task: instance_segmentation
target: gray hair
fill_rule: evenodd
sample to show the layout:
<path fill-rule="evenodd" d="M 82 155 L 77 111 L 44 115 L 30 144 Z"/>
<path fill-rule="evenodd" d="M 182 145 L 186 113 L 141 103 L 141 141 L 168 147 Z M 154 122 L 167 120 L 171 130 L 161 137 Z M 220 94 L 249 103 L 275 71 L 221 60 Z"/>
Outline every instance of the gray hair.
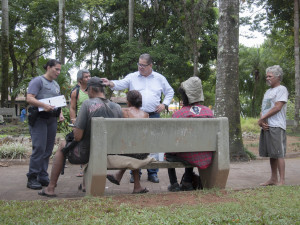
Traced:
<path fill-rule="evenodd" d="M 145 53 L 141 55 L 140 55 L 139 59 L 141 59 L 146 60 L 147 64 L 150 64 L 148 65 L 152 64 L 152 57 L 149 55 L 151 54 Z"/>
<path fill-rule="evenodd" d="M 283 72 L 282 68 L 278 65 L 274 65 L 274 66 L 269 67 L 266 69 L 266 73 L 270 72 L 270 74 L 271 72 L 274 76 L 279 77 L 280 81 L 282 81 L 283 77 Z"/>
<path fill-rule="evenodd" d="M 85 69 L 82 69 L 78 71 L 77 74 L 77 81 L 84 79 L 83 78 L 83 73 L 90 73 L 89 70 Z"/>

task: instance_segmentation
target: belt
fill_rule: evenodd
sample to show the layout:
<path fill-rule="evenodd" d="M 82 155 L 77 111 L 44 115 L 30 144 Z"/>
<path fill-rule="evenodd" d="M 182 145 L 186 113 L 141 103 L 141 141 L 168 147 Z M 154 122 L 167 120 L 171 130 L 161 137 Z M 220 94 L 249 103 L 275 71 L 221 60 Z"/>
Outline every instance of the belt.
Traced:
<path fill-rule="evenodd" d="M 159 114 L 158 112 L 146 112 L 150 115 Z"/>
<path fill-rule="evenodd" d="M 54 111 L 47 112 L 43 111 L 41 113 L 40 111 L 38 115 L 42 118 L 45 118 L 46 119 L 50 117 L 56 117 L 57 115 L 55 114 L 58 114 Z"/>

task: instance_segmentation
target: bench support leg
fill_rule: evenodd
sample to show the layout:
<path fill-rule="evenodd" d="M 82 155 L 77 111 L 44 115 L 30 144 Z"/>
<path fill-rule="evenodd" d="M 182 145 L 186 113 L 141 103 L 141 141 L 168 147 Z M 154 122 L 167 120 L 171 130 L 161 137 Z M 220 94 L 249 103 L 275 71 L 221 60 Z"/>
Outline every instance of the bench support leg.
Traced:
<path fill-rule="evenodd" d="M 107 133 L 105 127 L 105 123 L 99 123 L 96 125 L 92 123 L 90 154 L 89 162 L 87 170 L 85 176 L 86 191 L 88 195 L 96 196 L 100 196 L 104 194 L 105 190 L 106 183 L 107 167 Z M 98 135 L 92 135 L 96 133 Z"/>
<path fill-rule="evenodd" d="M 203 170 L 199 170 L 200 177 L 204 188 L 214 188 L 214 187 L 222 189 L 226 187 L 227 180 L 229 173 L 230 162 L 229 155 L 229 143 L 228 130 L 226 133 L 224 129 L 226 129 L 226 124 L 222 126 L 223 130 L 221 129 L 218 133 L 218 151 L 213 153 L 212 163 L 208 168 Z"/>

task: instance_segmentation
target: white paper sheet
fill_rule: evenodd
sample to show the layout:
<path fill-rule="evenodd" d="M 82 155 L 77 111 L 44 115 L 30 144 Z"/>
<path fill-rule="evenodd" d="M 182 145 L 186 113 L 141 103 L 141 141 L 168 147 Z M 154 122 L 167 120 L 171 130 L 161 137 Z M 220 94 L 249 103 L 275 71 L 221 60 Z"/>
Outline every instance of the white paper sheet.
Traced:
<path fill-rule="evenodd" d="M 66 106 L 66 100 L 64 95 L 61 95 L 59 96 L 48 98 L 38 100 L 46 104 L 53 106 L 55 106 L 55 108 L 60 107 L 62 107 Z M 44 108 L 40 107 L 39 106 L 39 111 L 44 111 Z"/>

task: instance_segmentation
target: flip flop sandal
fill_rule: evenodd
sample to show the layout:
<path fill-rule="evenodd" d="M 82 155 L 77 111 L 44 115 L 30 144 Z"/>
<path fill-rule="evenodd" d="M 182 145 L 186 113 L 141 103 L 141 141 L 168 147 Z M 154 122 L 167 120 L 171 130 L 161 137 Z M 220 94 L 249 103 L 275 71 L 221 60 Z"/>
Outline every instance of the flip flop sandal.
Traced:
<path fill-rule="evenodd" d="M 76 177 L 83 177 L 83 173 L 81 172 L 77 174 L 76 173 Z"/>
<path fill-rule="evenodd" d="M 112 183 L 117 184 L 115 185 L 120 185 L 119 181 L 116 180 L 113 175 L 108 175 L 106 176 L 108 180 Z"/>
<path fill-rule="evenodd" d="M 149 192 L 149 189 L 145 188 L 144 189 L 138 192 L 132 192 L 132 194 L 143 194 Z"/>
<path fill-rule="evenodd" d="M 55 193 L 54 195 L 47 194 L 44 189 L 42 191 L 38 192 L 39 195 L 51 198 L 56 197 Z"/>

